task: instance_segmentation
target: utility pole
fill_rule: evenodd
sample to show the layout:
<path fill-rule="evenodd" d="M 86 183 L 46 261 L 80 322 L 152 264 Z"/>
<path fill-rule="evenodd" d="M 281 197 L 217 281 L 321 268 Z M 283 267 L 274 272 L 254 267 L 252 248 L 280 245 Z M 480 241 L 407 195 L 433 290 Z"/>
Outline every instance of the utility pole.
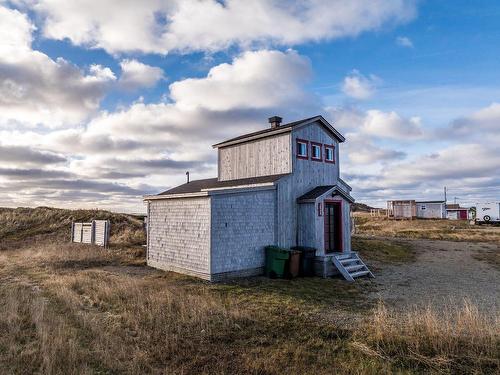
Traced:
<path fill-rule="evenodd" d="M 446 204 L 447 202 L 447 189 L 445 185 L 444 190 L 444 198 Z"/>

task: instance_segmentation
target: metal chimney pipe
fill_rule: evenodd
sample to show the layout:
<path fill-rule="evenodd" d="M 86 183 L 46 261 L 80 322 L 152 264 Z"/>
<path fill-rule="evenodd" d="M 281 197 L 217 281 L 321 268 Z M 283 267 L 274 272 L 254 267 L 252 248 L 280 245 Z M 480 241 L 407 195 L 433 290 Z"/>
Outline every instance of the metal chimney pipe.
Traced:
<path fill-rule="evenodd" d="M 278 128 L 280 125 L 282 121 L 282 118 L 278 116 L 273 116 L 268 119 L 268 121 L 271 125 L 271 128 Z"/>
<path fill-rule="evenodd" d="M 191 182 L 190 181 L 190 173 L 188 170 L 186 173 L 187 179 L 187 183 Z"/>

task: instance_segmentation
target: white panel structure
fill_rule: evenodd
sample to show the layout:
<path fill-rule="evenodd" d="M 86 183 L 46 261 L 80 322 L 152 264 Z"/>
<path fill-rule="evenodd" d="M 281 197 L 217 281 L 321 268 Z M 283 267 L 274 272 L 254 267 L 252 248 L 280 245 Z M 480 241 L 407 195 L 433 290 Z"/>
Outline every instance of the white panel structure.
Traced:
<path fill-rule="evenodd" d="M 110 224 L 109 220 L 93 220 L 92 222 L 84 223 L 72 223 L 71 236 L 71 241 L 76 243 L 80 243 L 93 244 L 100 246 L 107 247 L 109 239 L 110 231 Z"/>

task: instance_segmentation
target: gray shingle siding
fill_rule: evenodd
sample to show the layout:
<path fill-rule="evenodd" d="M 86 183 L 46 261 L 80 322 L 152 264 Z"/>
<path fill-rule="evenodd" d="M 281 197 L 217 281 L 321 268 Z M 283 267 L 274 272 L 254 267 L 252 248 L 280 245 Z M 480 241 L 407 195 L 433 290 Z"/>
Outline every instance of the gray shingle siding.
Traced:
<path fill-rule="evenodd" d="M 264 246 L 275 243 L 276 191 L 272 189 L 233 194 L 229 194 L 212 196 L 212 240 L 211 273 L 214 274 L 262 268 L 264 264 Z"/>
<path fill-rule="evenodd" d="M 207 278 L 210 272 L 210 197 L 175 199 L 154 201 L 150 202 L 148 224 L 148 264 L 163 269 L 181 272 Z"/>

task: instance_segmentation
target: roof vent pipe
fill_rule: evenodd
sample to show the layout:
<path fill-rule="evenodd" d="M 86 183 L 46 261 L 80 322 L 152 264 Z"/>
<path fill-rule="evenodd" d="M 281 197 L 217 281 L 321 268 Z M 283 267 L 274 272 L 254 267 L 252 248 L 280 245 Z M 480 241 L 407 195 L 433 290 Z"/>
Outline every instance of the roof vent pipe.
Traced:
<path fill-rule="evenodd" d="M 190 181 L 190 173 L 188 170 L 186 173 L 187 181 L 188 184 Z"/>
<path fill-rule="evenodd" d="M 268 120 L 271 125 L 271 128 L 278 128 L 280 125 L 282 121 L 282 118 L 278 116 L 272 116 L 274 117 L 270 117 Z"/>

